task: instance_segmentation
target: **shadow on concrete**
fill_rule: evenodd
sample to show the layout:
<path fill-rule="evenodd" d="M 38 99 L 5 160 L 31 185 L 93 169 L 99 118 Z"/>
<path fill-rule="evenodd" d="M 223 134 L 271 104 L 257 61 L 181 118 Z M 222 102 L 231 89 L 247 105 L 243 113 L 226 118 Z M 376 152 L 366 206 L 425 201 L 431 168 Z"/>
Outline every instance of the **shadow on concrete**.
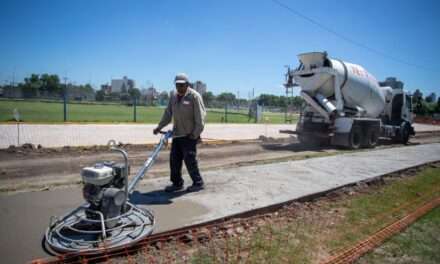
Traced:
<path fill-rule="evenodd" d="M 166 192 L 163 190 L 154 190 L 154 191 L 143 193 L 136 191 L 133 192 L 130 197 L 130 201 L 134 204 L 147 205 L 160 205 L 169 204 L 173 203 L 173 199 L 179 197 L 188 193 L 186 190 L 170 193 Z"/>
<path fill-rule="evenodd" d="M 265 149 L 267 150 L 278 151 L 292 151 L 296 152 L 307 151 L 316 151 L 321 152 L 329 149 L 333 149 L 335 147 L 329 146 L 319 146 L 307 145 L 299 143 L 264 143 L 260 146 Z"/>
<path fill-rule="evenodd" d="M 391 145 L 401 145 L 403 146 L 404 144 L 397 142 L 396 142 L 391 139 L 384 138 L 380 138 L 378 144 L 378 145 L 382 145 L 386 146 Z M 420 142 L 411 142 L 411 137 L 410 140 L 406 145 L 412 146 L 419 145 L 420 145 Z"/>
<path fill-rule="evenodd" d="M 278 151 L 294 151 L 292 152 L 310 151 L 323 152 L 329 150 L 345 150 L 349 148 L 339 146 L 323 145 L 319 146 L 315 145 L 307 145 L 300 143 L 261 143 L 261 147 L 267 150 Z M 399 144 L 392 140 L 383 138 L 379 138 L 378 146 L 387 146 Z M 421 143 L 415 142 L 409 142 L 405 145 L 418 145 Z"/>

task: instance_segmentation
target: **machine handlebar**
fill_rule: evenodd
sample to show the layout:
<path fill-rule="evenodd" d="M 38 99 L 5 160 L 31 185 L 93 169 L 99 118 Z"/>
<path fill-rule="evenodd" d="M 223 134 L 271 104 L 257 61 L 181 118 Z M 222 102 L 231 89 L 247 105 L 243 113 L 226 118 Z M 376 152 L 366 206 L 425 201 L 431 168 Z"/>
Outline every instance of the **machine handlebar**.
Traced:
<path fill-rule="evenodd" d="M 167 143 L 169 138 L 171 138 L 173 133 L 171 129 L 167 131 L 159 131 L 160 134 L 162 134 L 161 138 L 159 142 L 154 149 L 150 156 L 145 162 L 136 175 L 131 181 L 128 186 L 127 190 L 128 194 L 131 194 L 139 181 L 143 178 L 145 174 L 153 164 L 163 146 Z"/>
<path fill-rule="evenodd" d="M 163 136 L 165 140 L 166 140 L 172 137 L 173 132 L 172 130 L 164 131 L 162 130 L 158 132 L 163 135 L 165 136 Z"/>

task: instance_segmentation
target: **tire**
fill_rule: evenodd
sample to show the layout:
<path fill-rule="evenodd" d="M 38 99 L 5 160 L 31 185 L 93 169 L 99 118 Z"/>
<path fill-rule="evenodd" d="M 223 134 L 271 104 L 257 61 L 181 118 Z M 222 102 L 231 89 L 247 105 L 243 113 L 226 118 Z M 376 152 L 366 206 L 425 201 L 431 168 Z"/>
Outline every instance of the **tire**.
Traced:
<path fill-rule="evenodd" d="M 373 127 L 369 127 L 367 130 L 365 138 L 365 147 L 370 148 L 374 148 L 377 146 L 379 137 L 377 129 Z"/>
<path fill-rule="evenodd" d="M 353 126 L 350 133 L 349 138 L 349 142 L 348 142 L 350 150 L 351 149 L 359 149 L 361 146 L 363 140 L 363 134 L 361 128 L 358 126 Z"/>
<path fill-rule="evenodd" d="M 410 135 L 410 125 L 406 122 L 405 122 L 401 125 L 400 138 L 400 143 L 401 143 L 405 145 L 408 143 Z"/>

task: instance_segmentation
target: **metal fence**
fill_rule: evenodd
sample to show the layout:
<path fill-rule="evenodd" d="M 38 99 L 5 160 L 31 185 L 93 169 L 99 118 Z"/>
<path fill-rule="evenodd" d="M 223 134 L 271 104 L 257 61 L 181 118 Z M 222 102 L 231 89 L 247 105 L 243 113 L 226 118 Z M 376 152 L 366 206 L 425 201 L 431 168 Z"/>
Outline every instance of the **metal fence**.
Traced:
<path fill-rule="evenodd" d="M 126 122 L 157 123 L 160 119 L 163 113 L 165 105 L 148 106 L 144 104 L 140 104 L 137 100 L 113 102 L 79 101 L 75 100 L 35 99 L 0 99 L 0 122 L 16 121 L 17 112 L 20 121 L 29 122 L 51 123 L 70 122 Z M 284 113 L 272 111 L 263 111 L 268 108 L 262 108 L 259 116 L 247 106 L 241 106 L 226 104 L 220 108 L 207 108 L 207 122 L 216 123 L 285 123 Z"/>

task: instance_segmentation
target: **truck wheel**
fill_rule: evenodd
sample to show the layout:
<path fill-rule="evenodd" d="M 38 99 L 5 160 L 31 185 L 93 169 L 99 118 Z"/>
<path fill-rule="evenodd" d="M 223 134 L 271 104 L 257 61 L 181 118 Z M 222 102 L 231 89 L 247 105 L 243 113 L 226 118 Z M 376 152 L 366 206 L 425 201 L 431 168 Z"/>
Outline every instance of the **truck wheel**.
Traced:
<path fill-rule="evenodd" d="M 357 126 L 353 126 L 350 133 L 349 140 L 349 148 L 354 149 L 359 149 L 361 145 L 362 142 L 362 138 L 363 134 L 361 128 Z"/>
<path fill-rule="evenodd" d="M 366 138 L 366 144 L 365 146 L 369 148 L 375 148 L 378 142 L 378 133 L 376 129 L 372 127 L 371 127 L 367 129 Z"/>
<path fill-rule="evenodd" d="M 407 122 L 404 122 L 401 126 L 400 137 L 400 141 L 401 143 L 406 145 L 408 143 L 410 135 L 410 127 Z"/>

